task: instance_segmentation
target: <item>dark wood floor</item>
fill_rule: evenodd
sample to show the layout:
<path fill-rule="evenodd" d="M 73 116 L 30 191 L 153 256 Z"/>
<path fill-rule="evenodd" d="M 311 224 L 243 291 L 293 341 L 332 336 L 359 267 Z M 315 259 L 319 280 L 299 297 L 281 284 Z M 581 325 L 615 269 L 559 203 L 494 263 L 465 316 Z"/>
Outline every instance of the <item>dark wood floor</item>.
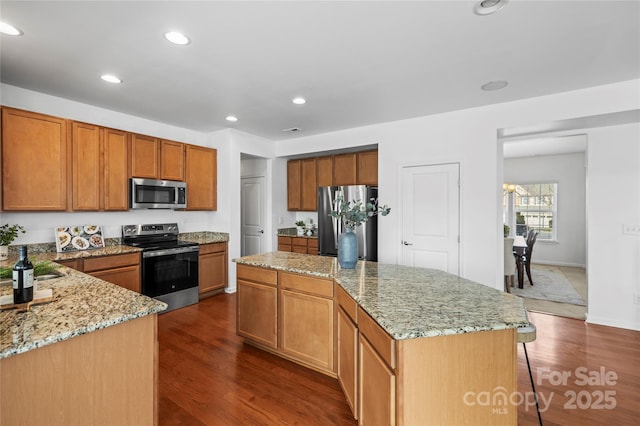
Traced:
<path fill-rule="evenodd" d="M 159 315 L 159 350 L 160 360 L 158 405 L 159 425 L 294 425 L 356 425 L 337 381 L 244 344 L 235 334 L 235 295 L 223 294 L 203 300 L 200 304 Z M 545 425 L 634 425 L 640 417 L 640 333 L 613 328 L 589 325 L 582 321 L 531 313 L 530 317 L 538 329 L 538 339 L 527 346 L 537 386 L 543 405 L 543 420 Z M 602 367 L 618 375 L 616 385 L 581 385 L 575 372 L 578 367 L 584 367 L 589 374 L 599 373 Z M 518 345 L 519 369 L 519 393 L 524 394 L 531 391 L 522 345 Z M 534 425 L 538 423 L 535 406 L 519 405 L 518 412 L 519 425 Z M 536 373 L 538 368 L 547 368 L 553 379 L 562 371 L 572 372 L 565 384 L 552 385 L 549 380 Z M 598 401 L 603 407 L 615 403 L 614 409 L 596 409 Z M 572 403 L 572 391 L 577 397 Z"/>

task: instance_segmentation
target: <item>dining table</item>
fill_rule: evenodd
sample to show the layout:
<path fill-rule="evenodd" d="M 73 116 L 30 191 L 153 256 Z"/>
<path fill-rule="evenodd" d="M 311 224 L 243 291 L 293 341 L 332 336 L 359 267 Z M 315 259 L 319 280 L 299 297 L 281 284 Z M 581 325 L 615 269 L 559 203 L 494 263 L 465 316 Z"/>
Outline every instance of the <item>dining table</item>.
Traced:
<path fill-rule="evenodd" d="M 514 236 L 513 250 L 516 262 L 516 266 L 518 278 L 518 288 L 523 289 L 524 279 L 524 266 L 523 257 L 526 253 L 528 248 L 526 241 L 524 237 L 519 235 Z"/>

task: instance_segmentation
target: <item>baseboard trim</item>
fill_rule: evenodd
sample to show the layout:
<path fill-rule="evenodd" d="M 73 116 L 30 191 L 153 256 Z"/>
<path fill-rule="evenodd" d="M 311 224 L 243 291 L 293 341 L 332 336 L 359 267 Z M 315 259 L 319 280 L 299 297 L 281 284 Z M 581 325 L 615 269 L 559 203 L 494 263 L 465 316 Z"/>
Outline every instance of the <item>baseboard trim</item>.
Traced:
<path fill-rule="evenodd" d="M 587 312 L 586 319 L 586 323 L 593 324 L 618 328 L 621 328 L 636 331 L 640 331 L 640 322 L 632 322 L 620 321 L 608 318 L 601 317 L 590 315 Z"/>
<path fill-rule="evenodd" d="M 540 261 L 532 262 L 532 265 L 538 265 L 545 266 L 543 265 L 554 266 L 558 266 L 575 267 L 579 268 L 586 269 L 586 265 L 582 264 L 578 264 L 563 262 L 558 262 L 543 260 L 538 260 Z"/>

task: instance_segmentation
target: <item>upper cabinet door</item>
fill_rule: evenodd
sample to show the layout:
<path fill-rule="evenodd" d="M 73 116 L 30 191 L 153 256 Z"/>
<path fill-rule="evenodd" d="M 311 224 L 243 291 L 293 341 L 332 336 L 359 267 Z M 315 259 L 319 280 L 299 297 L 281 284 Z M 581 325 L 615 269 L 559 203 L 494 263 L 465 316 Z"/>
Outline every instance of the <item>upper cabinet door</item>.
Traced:
<path fill-rule="evenodd" d="M 301 193 L 301 160 L 289 160 L 287 163 L 287 200 L 288 210 L 295 211 L 300 210 L 301 205 L 301 201 L 300 197 Z"/>
<path fill-rule="evenodd" d="M 65 211 L 68 207 L 70 146 L 67 136 L 67 121 L 60 118 L 9 108 L 2 108 L 2 209 L 9 211 Z"/>
<path fill-rule="evenodd" d="M 351 153 L 347 154 L 334 155 L 333 184 L 334 185 L 338 186 L 345 185 L 357 185 L 357 161 L 355 153 Z"/>
<path fill-rule="evenodd" d="M 300 210 L 305 211 L 317 211 L 317 185 L 316 162 L 315 157 L 314 158 L 301 160 L 301 182 L 300 186 L 301 190 L 300 199 Z"/>
<path fill-rule="evenodd" d="M 100 127 L 86 123 L 72 122 L 72 167 L 73 197 L 72 206 L 74 211 L 97 211 L 101 209 L 102 205 L 102 191 L 103 187 L 102 180 L 101 148 Z"/>
<path fill-rule="evenodd" d="M 161 140 L 160 145 L 160 166 L 161 168 L 160 179 L 179 181 L 184 181 L 184 159 L 185 145 L 182 143 L 165 140 Z"/>
<path fill-rule="evenodd" d="M 132 134 L 131 139 L 131 151 L 130 155 L 131 165 L 131 173 L 133 177 L 142 178 L 156 179 L 160 176 L 159 157 L 159 141 L 155 138 L 137 134 Z"/>
<path fill-rule="evenodd" d="M 187 210 L 217 210 L 217 150 L 215 149 L 192 145 L 186 145 L 185 165 L 187 189 Z"/>
<path fill-rule="evenodd" d="M 357 183 L 361 185 L 378 185 L 378 150 L 357 153 Z"/>
<path fill-rule="evenodd" d="M 317 158 L 317 187 L 333 186 L 333 156 L 325 156 Z"/>
<path fill-rule="evenodd" d="M 104 210 L 109 211 L 127 211 L 129 206 L 128 197 L 129 157 L 128 132 L 105 128 L 103 131 L 103 138 L 104 166 L 103 172 L 104 180 Z"/>

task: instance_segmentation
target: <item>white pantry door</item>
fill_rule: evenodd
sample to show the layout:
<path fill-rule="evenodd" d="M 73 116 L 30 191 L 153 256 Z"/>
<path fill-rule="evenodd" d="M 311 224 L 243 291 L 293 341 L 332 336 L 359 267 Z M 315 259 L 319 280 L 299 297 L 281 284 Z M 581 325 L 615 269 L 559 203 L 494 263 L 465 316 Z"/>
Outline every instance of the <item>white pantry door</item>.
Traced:
<path fill-rule="evenodd" d="M 437 269 L 457 275 L 459 274 L 459 163 L 406 167 L 402 169 L 402 235 L 401 264 L 408 266 L 421 267 Z"/>
<path fill-rule="evenodd" d="M 241 231 L 242 235 L 241 246 L 241 256 L 245 256 L 262 253 L 266 252 L 264 230 L 266 206 L 265 177 L 261 177 L 241 178 Z"/>

